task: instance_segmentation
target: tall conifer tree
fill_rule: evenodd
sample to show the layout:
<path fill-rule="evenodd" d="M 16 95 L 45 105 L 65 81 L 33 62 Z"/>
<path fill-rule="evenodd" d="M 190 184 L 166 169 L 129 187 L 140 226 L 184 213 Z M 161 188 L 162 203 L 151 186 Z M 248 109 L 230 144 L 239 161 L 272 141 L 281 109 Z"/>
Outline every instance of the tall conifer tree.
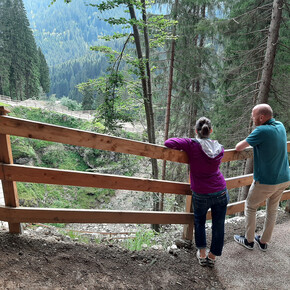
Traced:
<path fill-rule="evenodd" d="M 40 77 L 39 81 L 42 88 L 45 93 L 48 93 L 50 89 L 50 83 L 49 72 L 49 68 L 47 64 L 46 60 L 39 46 L 38 50 L 39 64 L 39 69 Z"/>
<path fill-rule="evenodd" d="M 39 92 L 40 82 L 39 59 L 39 55 L 32 31 L 29 27 L 29 22 L 27 18 L 25 9 L 22 0 L 4 0 L 0 5 L 0 32 L 1 57 L 0 62 L 3 66 L 1 70 L 0 77 L 1 83 L 0 88 L 2 93 L 5 94 L 10 95 L 11 98 L 16 99 L 23 100 L 27 98 L 36 97 Z"/>

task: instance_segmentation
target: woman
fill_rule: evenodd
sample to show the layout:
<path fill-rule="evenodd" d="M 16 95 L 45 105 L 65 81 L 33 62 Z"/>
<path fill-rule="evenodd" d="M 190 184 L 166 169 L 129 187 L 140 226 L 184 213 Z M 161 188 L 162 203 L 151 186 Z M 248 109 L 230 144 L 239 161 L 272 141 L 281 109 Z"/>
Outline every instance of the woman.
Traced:
<path fill-rule="evenodd" d="M 229 200 L 229 196 L 226 187 L 226 182 L 219 168 L 224 152 L 223 146 L 217 142 L 219 141 L 208 139 L 212 131 L 211 121 L 205 117 L 201 117 L 196 123 L 195 130 L 197 135 L 197 139 L 185 138 L 171 138 L 165 141 L 165 146 L 174 149 L 185 151 L 188 155 L 190 168 L 190 177 L 194 215 L 195 233 L 195 241 L 197 249 L 197 258 L 201 266 L 208 266 L 213 267 L 217 256 L 221 256 L 224 243 L 224 227 L 227 205 Z M 206 214 L 211 207 L 212 221 L 212 239 L 209 252 L 207 249 L 205 225 L 206 221 Z"/>

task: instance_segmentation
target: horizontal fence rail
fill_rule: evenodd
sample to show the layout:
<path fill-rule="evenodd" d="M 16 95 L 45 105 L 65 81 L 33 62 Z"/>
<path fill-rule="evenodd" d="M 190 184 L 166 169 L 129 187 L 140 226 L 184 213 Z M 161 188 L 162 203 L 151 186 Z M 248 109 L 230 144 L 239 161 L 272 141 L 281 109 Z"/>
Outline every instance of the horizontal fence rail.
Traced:
<path fill-rule="evenodd" d="M 38 223 L 36 222 L 45 223 L 123 223 L 128 224 L 132 223 L 143 224 L 190 224 L 193 219 L 193 213 L 181 212 L 172 212 L 132 211 L 108 211 L 102 210 L 62 209 L 44 208 L 14 207 L 16 208 L 0 206 L 0 220 L 15 223 L 25 222 L 30 223 Z M 228 205 L 227 211 L 227 215 L 231 215 L 244 210 L 245 201 L 240 201 Z M 281 201 L 290 199 L 290 190 L 284 192 Z M 209 211 L 207 215 L 207 219 L 211 219 L 211 211 Z M 266 205 L 263 202 L 261 206 Z"/>
<path fill-rule="evenodd" d="M 130 177 L 114 175 L 82 172 L 78 171 L 62 170 L 19 165 L 13 164 L 0 164 L 1 168 L 0 175 L 0 179 L 10 181 L 38 183 L 75 186 L 104 188 L 141 191 L 151 192 L 170 193 L 176 194 L 191 195 L 190 184 L 186 183 L 151 179 Z M 242 186 L 251 185 L 253 178 L 253 174 L 239 176 L 226 179 L 227 187 L 228 189 L 237 188 Z"/>
<path fill-rule="evenodd" d="M 50 184 L 61 185 L 66 185 L 88 187 L 108 188 L 113 189 L 131 190 L 151 192 L 171 193 L 189 195 L 190 191 L 189 184 L 185 183 L 141 178 L 137 178 L 122 176 L 103 174 L 92 173 L 45 168 L 29 167 L 30 166 L 10 165 L 2 164 L 2 170 L 0 173 L 0 179 L 12 181 Z"/>
<path fill-rule="evenodd" d="M 108 135 L 79 130 L 32 121 L 5 116 L 0 116 L 0 134 L 14 135 L 16 136 L 62 143 L 72 145 L 92 148 L 96 149 L 136 155 L 146 157 L 182 163 L 188 163 L 188 158 L 185 152 L 175 150 L 158 145 L 151 144 L 144 142 L 130 140 L 118 137 L 113 137 Z M 252 157 L 252 149 L 247 149 L 242 152 L 238 152 L 232 149 L 226 150 L 222 162 L 241 160 Z"/>
<path fill-rule="evenodd" d="M 42 209 L 36 208 L 28 208 L 19 207 L 15 208 L 0 206 L 0 219 L 15 223 L 25 222 L 32 223 L 36 222 L 49 223 L 110 223 L 155 224 L 190 224 L 193 218 L 192 214 L 184 212 L 180 213 L 173 212 L 133 211 L 116 211 L 94 210 L 84 210 L 80 209 L 76 210 L 70 209 L 56 209 L 46 208 Z"/>
<path fill-rule="evenodd" d="M 188 163 L 186 152 L 170 149 L 163 146 L 90 132 L 21 119 L 7 116 L 8 111 L 0 106 L 0 176 L 4 192 L 5 206 L 0 206 L 0 220 L 9 222 L 9 232 L 20 232 L 18 225 L 23 222 L 34 223 L 124 223 L 151 224 L 183 224 L 191 228 L 191 233 L 186 233 L 186 238 L 192 239 L 193 214 L 188 203 L 185 212 L 124 211 L 87 210 L 71 209 L 56 209 L 19 207 L 19 203 L 17 191 L 16 182 L 26 182 L 61 185 L 104 188 L 186 195 L 188 200 L 191 195 L 190 184 L 188 183 L 114 175 L 36 167 L 13 164 L 13 160 L 10 139 L 11 135 L 92 148 L 102 150 L 112 151 L 120 153 L 129 154 L 181 163 Z M 233 149 L 226 150 L 222 162 L 226 162 L 250 158 L 254 155 L 251 147 L 241 152 L 237 152 Z M 226 178 L 227 188 L 231 189 L 249 185 L 253 182 L 253 174 Z M 227 214 L 231 215 L 244 210 L 245 200 L 228 205 Z M 290 190 L 284 192 L 281 200 L 290 199 Z M 290 150 L 290 141 L 287 145 L 288 153 Z M 210 210 L 206 218 L 211 219 Z"/>

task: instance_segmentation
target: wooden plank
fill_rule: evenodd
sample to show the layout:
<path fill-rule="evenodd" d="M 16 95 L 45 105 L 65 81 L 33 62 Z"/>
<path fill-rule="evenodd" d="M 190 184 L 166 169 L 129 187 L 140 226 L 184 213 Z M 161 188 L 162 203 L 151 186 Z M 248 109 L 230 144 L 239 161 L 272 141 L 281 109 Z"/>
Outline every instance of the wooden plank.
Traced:
<path fill-rule="evenodd" d="M 11 180 L 3 180 L 2 184 L 5 203 L 5 205 L 10 206 L 19 206 L 18 195 L 15 181 L 13 179 Z M 0 134 L 0 162 L 3 164 L 13 164 L 13 160 L 11 148 L 10 136 L 8 135 Z M 2 168 L 1 172 L 1 176 L 5 174 Z"/>
<path fill-rule="evenodd" d="M 0 115 L 6 115 L 11 112 L 9 111 L 11 110 L 9 110 L 3 106 L 0 106 Z"/>
<path fill-rule="evenodd" d="M 244 150 L 239 152 L 234 149 L 231 149 L 225 150 L 224 155 L 222 159 L 222 162 L 227 162 L 237 160 L 243 160 L 248 158 L 252 158 L 253 156 L 253 152 L 252 148 L 247 148 Z"/>
<path fill-rule="evenodd" d="M 22 208 L 20 207 L 14 208 L 15 207 L 0 206 L 0 220 L 6 221 L 12 223 L 28 222 L 33 223 L 39 222 L 44 223 L 126 223 L 149 224 L 190 224 L 193 219 L 193 213 L 182 213 L 160 212 L 146 211 L 142 212 L 130 211 L 112 211 L 90 210 L 59 209 Z M 227 213 L 228 215 L 236 213 L 244 210 L 244 205 L 245 201 L 242 201 L 230 204 L 229 203 Z M 284 192 L 281 200 L 290 199 L 290 190 Z M 207 219 L 210 219 L 210 211 L 207 217 Z"/>
<path fill-rule="evenodd" d="M 16 223 L 24 222 L 33 223 L 111 223 L 121 223 L 144 224 L 185 224 L 190 223 L 193 218 L 191 213 L 163 212 L 146 211 L 142 212 L 134 211 L 113 211 L 91 210 L 58 209 L 23 208 L 21 207 L 16 208 L 0 206 L 0 220 Z"/>
<path fill-rule="evenodd" d="M 176 194 L 191 195 L 191 191 L 189 183 L 175 182 L 171 181 L 157 180 L 141 178 L 103 174 L 64 170 L 46 168 L 42 168 L 12 164 L 1 164 L 2 172 L 3 180 L 11 181 L 26 182 L 75 186 L 104 188 L 128 190 L 151 192 L 169 193 Z M 251 173 L 248 175 L 235 177 L 226 179 L 228 189 L 235 188 L 251 184 L 253 178 Z"/>
<path fill-rule="evenodd" d="M 38 139 L 55 142 L 104 150 L 130 154 L 159 159 L 182 163 L 188 163 L 188 159 L 186 153 L 181 151 L 170 149 L 163 146 L 150 144 L 145 142 L 135 141 L 122 138 L 109 136 L 110 135 L 100 134 L 53 125 L 5 116 L 0 116 L 0 133 L 30 138 Z M 251 158 L 253 155 L 252 148 L 248 148 L 242 152 L 238 152 L 233 149 L 226 150 L 222 162 L 226 162 L 236 160 L 241 160 L 247 158 Z M 287 142 L 288 153 L 290 151 L 290 142 Z"/>
<path fill-rule="evenodd" d="M 237 202 L 229 204 L 228 203 L 227 210 L 227 215 L 231 215 L 244 211 L 245 204 L 245 200 Z M 284 191 L 282 196 L 280 200 L 281 201 L 286 200 L 290 200 L 290 190 L 285 190 L 287 191 Z M 211 219 L 211 212 L 210 210 L 207 214 L 207 220 Z M 259 205 L 261 206 L 265 206 L 266 202 L 264 202 Z"/>
<path fill-rule="evenodd" d="M 15 181 L 11 180 L 11 181 L 2 180 L 2 186 L 5 203 L 6 206 L 16 207 L 19 206 L 19 202 L 17 189 Z M 4 134 L 0 134 L 0 162 L 3 163 L 9 164 L 13 164 L 13 159 L 11 146 L 10 135 Z M 12 233 L 21 233 L 21 225 L 18 223 L 9 223 L 9 231 Z M 2 106 L 0 108 L 0 114 L 1 116 L 6 114 L 10 112 L 7 110 Z M 2 171 L 1 176 L 3 173 L 3 171 L 1 170 Z"/>
<path fill-rule="evenodd" d="M 182 163 L 188 163 L 188 158 L 185 152 L 167 148 L 163 146 L 111 136 L 103 134 L 99 134 L 87 131 L 72 129 L 54 125 L 37 122 L 6 116 L 0 116 L 0 133 L 13 135 L 30 138 L 38 139 L 55 142 L 104 150 L 130 154 L 165 160 Z M 225 150 L 225 153 L 222 162 L 245 159 L 253 156 L 252 148 L 248 148 L 242 152 L 238 152 L 233 149 Z M 290 147 L 288 145 L 288 151 L 290 151 Z"/>
<path fill-rule="evenodd" d="M 236 188 L 244 186 L 249 185 L 252 183 L 253 179 L 253 174 L 247 174 L 249 175 L 244 175 L 230 178 L 226 178 L 227 188 L 228 189 Z"/>
<path fill-rule="evenodd" d="M 286 190 L 286 192 L 285 190 L 281 198 L 281 201 L 288 200 L 290 200 L 290 190 Z"/>
<path fill-rule="evenodd" d="M 188 163 L 187 153 L 167 148 L 163 146 L 150 144 L 145 142 L 135 141 L 117 137 L 113 137 L 108 135 L 73 129 L 37 122 L 20 119 L 7 116 L 0 116 L 0 133 L 13 135 L 30 138 L 62 143 L 67 144 L 92 148 L 123 153 L 131 154 L 153 158 L 161 159 L 183 163 Z"/>
<path fill-rule="evenodd" d="M 183 239 L 189 240 L 193 240 L 194 222 L 194 218 L 193 218 L 190 223 L 185 225 L 183 228 Z M 187 195 L 186 198 L 186 205 L 185 212 L 190 213 L 192 213 L 193 212 L 192 207 L 192 195 Z"/>
<path fill-rule="evenodd" d="M 10 165 L 2 164 L 2 169 L 4 173 L 4 179 L 11 181 L 39 183 L 49 184 L 66 185 L 88 187 L 92 187 L 116 189 L 122 189 L 138 191 L 153 192 L 170 193 L 188 195 L 192 194 L 188 183 L 175 182 L 131 177 L 126 177 L 114 175 L 91 173 L 75 171 L 41 168 L 17 165 Z"/>

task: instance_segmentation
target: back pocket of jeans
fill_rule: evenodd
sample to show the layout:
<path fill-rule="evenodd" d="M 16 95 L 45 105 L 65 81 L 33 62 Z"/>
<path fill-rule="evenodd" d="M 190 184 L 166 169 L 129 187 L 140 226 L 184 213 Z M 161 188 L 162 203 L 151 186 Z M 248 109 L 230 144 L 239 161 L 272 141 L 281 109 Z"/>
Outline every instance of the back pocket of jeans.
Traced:
<path fill-rule="evenodd" d="M 207 200 L 203 199 L 193 196 L 193 203 L 194 207 L 197 207 L 202 208 L 207 206 Z"/>
<path fill-rule="evenodd" d="M 228 204 L 229 200 L 229 195 L 227 191 L 226 193 L 221 195 L 217 197 L 217 200 L 220 205 L 224 205 Z"/>

